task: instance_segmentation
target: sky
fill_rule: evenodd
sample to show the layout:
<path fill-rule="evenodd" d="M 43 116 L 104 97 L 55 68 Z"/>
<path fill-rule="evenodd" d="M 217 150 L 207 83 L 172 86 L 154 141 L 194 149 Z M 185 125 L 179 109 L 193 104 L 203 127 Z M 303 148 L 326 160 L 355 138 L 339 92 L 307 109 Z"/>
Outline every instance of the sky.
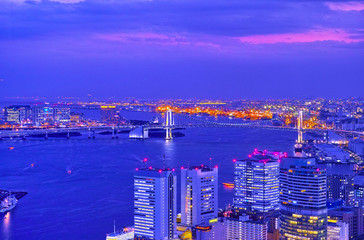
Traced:
<path fill-rule="evenodd" d="M 244 99 L 324 97 L 364 97 L 364 1 L 276 0 L 87 0 L 0 0 L 0 98 L 40 96 L 45 97 L 66 96 L 85 97 L 89 94 L 95 97 L 177 98 Z"/>

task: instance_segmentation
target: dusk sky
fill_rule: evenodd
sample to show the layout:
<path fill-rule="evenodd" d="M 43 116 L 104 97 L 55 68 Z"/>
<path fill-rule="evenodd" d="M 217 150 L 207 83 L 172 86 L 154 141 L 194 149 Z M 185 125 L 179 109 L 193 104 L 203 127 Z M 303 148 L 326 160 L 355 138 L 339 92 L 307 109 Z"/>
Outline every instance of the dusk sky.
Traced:
<path fill-rule="evenodd" d="M 364 97 L 364 1 L 347 1 L 251 0 L 60 0 L 0 0 L 0 97 L 31 96 L 73 96 L 86 97 L 88 93 L 98 97 L 180 98 L 242 98 L 319 97 Z"/>

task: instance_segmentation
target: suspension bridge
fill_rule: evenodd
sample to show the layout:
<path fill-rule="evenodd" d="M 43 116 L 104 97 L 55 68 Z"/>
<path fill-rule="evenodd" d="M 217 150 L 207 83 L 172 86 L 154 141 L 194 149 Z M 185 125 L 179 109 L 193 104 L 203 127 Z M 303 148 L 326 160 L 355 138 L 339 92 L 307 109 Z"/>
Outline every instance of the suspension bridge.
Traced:
<path fill-rule="evenodd" d="M 0 133 L 0 139 L 17 138 L 25 139 L 29 137 L 43 137 L 46 139 L 55 135 L 62 136 L 68 138 L 72 137 L 75 133 L 84 134 L 88 136 L 88 138 L 95 138 L 97 134 L 104 133 L 110 134 L 112 138 L 117 138 L 120 132 L 128 131 L 130 139 L 142 139 L 149 138 L 149 131 L 156 130 L 165 131 L 165 139 L 169 140 L 173 139 L 173 130 L 177 129 L 194 128 L 256 128 L 276 130 L 295 131 L 301 132 L 304 131 L 313 131 L 317 132 L 328 131 L 327 129 L 298 129 L 297 127 L 279 126 L 274 126 L 271 120 L 245 120 L 239 119 L 239 122 L 225 121 L 218 121 L 223 118 L 213 120 L 211 117 L 200 117 L 195 115 L 185 114 L 174 114 L 172 110 L 168 110 L 161 115 L 157 115 L 155 119 L 145 124 L 136 125 L 128 124 L 116 126 L 98 126 L 55 128 L 42 128 L 1 130 Z M 337 130 L 329 130 L 332 131 L 339 132 L 345 134 L 361 135 L 364 136 L 364 132 Z"/>

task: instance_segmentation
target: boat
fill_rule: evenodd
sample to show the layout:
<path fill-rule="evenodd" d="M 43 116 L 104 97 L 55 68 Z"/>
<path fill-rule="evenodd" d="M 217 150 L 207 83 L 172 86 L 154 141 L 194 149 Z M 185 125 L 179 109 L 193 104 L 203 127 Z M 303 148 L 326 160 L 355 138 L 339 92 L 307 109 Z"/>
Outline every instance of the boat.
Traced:
<path fill-rule="evenodd" d="M 224 187 L 229 188 L 234 188 L 234 183 L 225 182 L 223 183 Z"/>
<path fill-rule="evenodd" d="M 7 212 L 11 210 L 16 206 L 18 201 L 15 196 L 10 193 L 9 194 L 9 195 L 5 197 L 5 198 L 1 200 L 0 208 L 0 212 L 3 213 Z"/>
<path fill-rule="evenodd" d="M 11 211 L 17 204 L 19 199 L 26 195 L 28 193 L 24 192 L 13 192 L 5 190 L 0 190 L 0 213 L 5 213 Z"/>

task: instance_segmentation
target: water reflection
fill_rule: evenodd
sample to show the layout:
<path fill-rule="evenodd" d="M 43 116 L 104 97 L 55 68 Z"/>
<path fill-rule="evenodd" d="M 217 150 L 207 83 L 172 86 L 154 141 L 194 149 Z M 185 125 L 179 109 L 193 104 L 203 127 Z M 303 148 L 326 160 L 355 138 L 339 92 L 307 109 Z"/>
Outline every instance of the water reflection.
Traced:
<path fill-rule="evenodd" d="M 6 240 L 10 239 L 10 232 L 11 234 L 10 227 L 10 216 L 11 216 L 10 212 L 8 212 L 4 215 L 3 219 L 3 223 L 2 226 L 3 224 L 2 238 L 0 238 Z"/>
<path fill-rule="evenodd" d="M 167 168 L 169 165 L 169 167 L 173 165 L 173 166 L 176 165 L 172 162 L 175 160 L 175 143 L 172 141 L 166 140 L 163 146 L 164 153 L 163 154 L 163 158 L 165 158 Z"/>

